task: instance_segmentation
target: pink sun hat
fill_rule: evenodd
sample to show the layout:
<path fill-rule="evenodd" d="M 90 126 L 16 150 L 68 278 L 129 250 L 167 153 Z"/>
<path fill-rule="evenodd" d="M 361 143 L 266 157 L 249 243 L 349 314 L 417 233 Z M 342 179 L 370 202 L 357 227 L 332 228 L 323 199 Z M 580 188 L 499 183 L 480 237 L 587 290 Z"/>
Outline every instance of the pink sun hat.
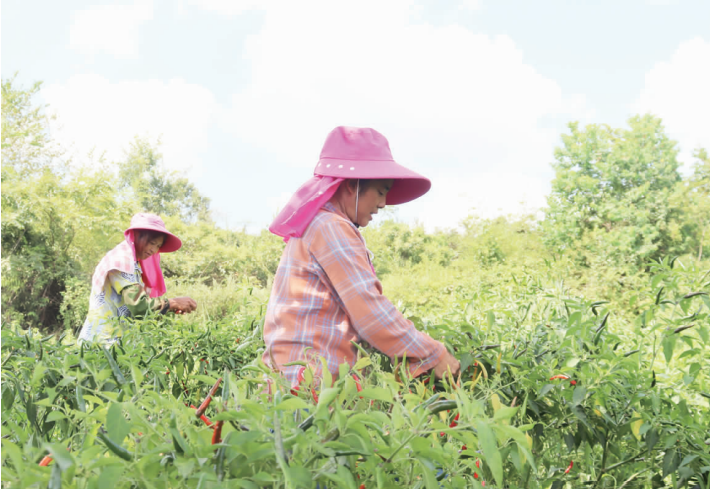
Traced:
<path fill-rule="evenodd" d="M 161 232 L 165 235 L 165 240 L 159 251 L 161 253 L 168 253 L 176 251 L 181 248 L 182 244 L 181 240 L 176 236 L 167 230 L 164 221 L 157 215 L 150 213 L 137 213 L 132 217 L 130 225 L 125 231 L 124 235 L 128 236 L 129 231 L 136 230 L 149 230 Z"/>
<path fill-rule="evenodd" d="M 425 194 L 432 187 L 429 179 L 397 163 L 393 158 L 387 139 L 375 129 L 338 126 L 328 136 L 320 155 L 320 159 L 314 171 L 315 175 L 327 176 L 345 179 L 394 179 L 393 186 L 387 194 L 386 205 L 397 205 L 411 201 Z"/>
<path fill-rule="evenodd" d="M 420 197 L 430 189 L 431 183 L 429 179 L 400 165 L 393 159 L 387 139 L 375 129 L 339 126 L 332 130 L 327 137 L 314 172 L 314 176 L 299 188 L 269 226 L 269 230 L 287 241 L 292 237 L 300 237 L 319 210 L 334 195 L 343 179 L 393 179 L 393 185 L 386 198 L 386 205 L 395 205 L 405 203 Z"/>

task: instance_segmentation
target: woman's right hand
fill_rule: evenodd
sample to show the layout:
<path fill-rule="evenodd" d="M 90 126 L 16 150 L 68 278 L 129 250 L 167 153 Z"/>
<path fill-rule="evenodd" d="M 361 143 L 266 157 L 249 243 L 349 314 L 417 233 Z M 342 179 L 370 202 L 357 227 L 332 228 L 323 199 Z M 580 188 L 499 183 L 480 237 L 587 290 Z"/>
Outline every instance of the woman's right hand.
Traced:
<path fill-rule="evenodd" d="M 175 314 L 191 313 L 197 308 L 197 304 L 194 300 L 189 297 L 178 297 L 169 299 L 170 311 L 177 313 Z"/>
<path fill-rule="evenodd" d="M 447 351 L 446 351 L 442 359 L 434 368 L 435 377 L 438 379 L 442 379 L 448 372 L 450 370 L 452 375 L 457 376 L 460 371 L 460 362 L 452 355 Z"/>

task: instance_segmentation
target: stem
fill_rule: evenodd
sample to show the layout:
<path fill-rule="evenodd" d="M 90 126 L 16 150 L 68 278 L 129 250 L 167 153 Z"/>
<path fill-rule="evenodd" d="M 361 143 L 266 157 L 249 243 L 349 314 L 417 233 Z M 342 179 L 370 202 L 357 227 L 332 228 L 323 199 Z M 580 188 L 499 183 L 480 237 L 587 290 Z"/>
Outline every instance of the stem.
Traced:
<path fill-rule="evenodd" d="M 291 475 L 289 469 L 288 463 L 286 459 L 283 444 L 279 414 L 278 411 L 274 413 L 274 424 L 275 446 L 275 453 L 278 464 L 284 474 L 285 483 L 285 487 L 288 488 L 292 487 Z"/>
<path fill-rule="evenodd" d="M 602 467 L 599 476 L 592 487 L 592 489 L 595 489 L 598 485 L 606 472 L 606 465 L 608 454 L 608 440 L 604 445 L 602 463 Z"/>

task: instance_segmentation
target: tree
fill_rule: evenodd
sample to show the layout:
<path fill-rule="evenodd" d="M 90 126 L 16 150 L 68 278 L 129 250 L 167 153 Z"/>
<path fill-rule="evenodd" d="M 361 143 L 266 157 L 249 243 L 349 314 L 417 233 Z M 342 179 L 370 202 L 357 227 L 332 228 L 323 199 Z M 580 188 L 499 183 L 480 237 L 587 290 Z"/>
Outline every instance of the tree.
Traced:
<path fill-rule="evenodd" d="M 705 148 L 697 148 L 693 155 L 696 160 L 693 169 L 693 173 L 678 186 L 675 197 L 677 205 L 685 209 L 685 217 L 683 227 L 683 235 L 687 237 L 688 243 L 693 250 L 697 250 L 697 260 L 703 259 L 704 249 L 710 245 L 710 156 Z"/>
<path fill-rule="evenodd" d="M 113 178 L 99 170 L 72 169 L 71 162 L 64 160 L 61 148 L 52 142 L 48 135 L 48 120 L 43 111 L 44 107 L 34 104 L 33 97 L 39 89 L 40 83 L 26 90 L 15 87 L 12 79 L 2 83 L 2 276 L 2 307 L 4 321 L 16 321 L 24 327 L 41 326 L 51 329 L 61 322 L 59 312 L 67 280 L 73 277 L 81 277 L 88 283 L 90 272 L 81 264 L 94 259 L 110 239 L 110 232 L 119 220 L 125 220 L 122 209 L 116 206 Z"/>
<path fill-rule="evenodd" d="M 158 150 L 160 142 L 155 148 L 146 138 L 136 137 L 127 151 L 125 160 L 119 163 L 118 179 L 120 191 L 128 192 L 142 210 L 155 213 L 164 216 L 176 216 L 185 222 L 211 221 L 209 207 L 209 199 L 202 196 L 194 185 L 176 172 L 164 170 L 162 154 Z"/>
<path fill-rule="evenodd" d="M 651 115 L 634 116 L 628 121 L 630 129 L 613 129 L 606 125 L 590 124 L 583 131 L 576 122 L 569 124 L 571 133 L 562 136 L 563 146 L 555 150 L 555 174 L 543 228 L 546 242 L 559 250 L 570 250 L 582 264 L 587 266 L 604 265 L 633 270 L 653 259 L 670 254 L 682 253 L 687 246 L 680 233 L 680 225 L 683 209 L 673 203 L 672 194 L 681 180 L 678 168 L 676 143 L 665 134 L 661 120 Z"/>

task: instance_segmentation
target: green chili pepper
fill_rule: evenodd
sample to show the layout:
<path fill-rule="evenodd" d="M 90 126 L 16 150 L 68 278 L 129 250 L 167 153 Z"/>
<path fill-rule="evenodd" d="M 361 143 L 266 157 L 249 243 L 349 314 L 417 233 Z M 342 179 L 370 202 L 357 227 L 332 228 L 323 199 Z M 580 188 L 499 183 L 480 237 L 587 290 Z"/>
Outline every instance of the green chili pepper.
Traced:
<path fill-rule="evenodd" d="M 173 444 L 176 452 L 180 455 L 185 455 L 185 450 L 186 444 L 179 432 L 176 428 L 171 428 L 170 431 L 172 436 Z"/>
<path fill-rule="evenodd" d="M 102 350 L 107 359 L 112 370 L 113 376 L 116 381 L 118 385 L 122 385 L 125 383 L 125 379 L 121 372 L 119 367 L 116 361 L 111 354 L 106 348 L 102 346 Z"/>
<path fill-rule="evenodd" d="M 111 440 L 104 432 L 100 431 L 98 434 L 99 439 L 104 443 L 109 450 L 120 458 L 127 461 L 133 461 L 133 455 L 120 445 Z"/>
<path fill-rule="evenodd" d="M 428 404 L 427 408 L 431 414 L 436 414 L 442 411 L 456 409 L 457 405 L 455 400 L 443 400 L 429 405 Z"/>
<path fill-rule="evenodd" d="M 435 393 L 435 394 L 431 396 L 431 397 L 414 408 L 413 411 L 417 411 L 419 409 L 423 408 L 427 408 L 433 403 L 438 400 L 439 396 L 440 398 L 440 393 Z"/>
<path fill-rule="evenodd" d="M 86 409 L 85 400 L 83 396 L 83 389 L 80 383 L 77 383 L 75 391 L 76 391 L 76 395 L 77 405 L 78 409 L 82 412 L 86 412 Z"/>
<path fill-rule="evenodd" d="M 610 314 L 608 311 L 595 331 L 595 333 L 597 333 L 601 331 L 606 325 Z"/>
<path fill-rule="evenodd" d="M 673 331 L 673 334 L 676 334 L 693 327 L 694 325 L 695 324 L 691 324 L 689 325 L 681 326 L 677 328 Z"/>

